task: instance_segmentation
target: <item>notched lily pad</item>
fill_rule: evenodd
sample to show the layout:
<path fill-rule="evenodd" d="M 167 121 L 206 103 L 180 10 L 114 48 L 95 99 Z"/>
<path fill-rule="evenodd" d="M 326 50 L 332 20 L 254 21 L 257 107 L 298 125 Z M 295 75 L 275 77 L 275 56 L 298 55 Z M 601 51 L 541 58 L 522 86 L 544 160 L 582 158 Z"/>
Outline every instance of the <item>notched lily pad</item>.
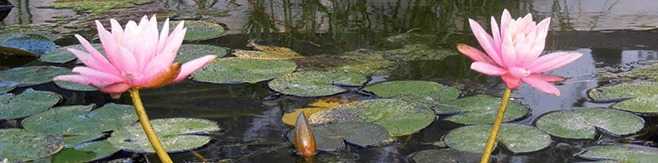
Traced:
<path fill-rule="evenodd" d="M 26 117 L 35 114 L 45 111 L 59 102 L 62 98 L 61 96 L 55 93 L 46 91 L 37 91 L 32 89 L 28 89 L 21 93 L 17 95 L 9 94 L 0 95 L 0 119 L 14 119 Z"/>
<path fill-rule="evenodd" d="M 420 151 L 413 154 L 412 158 L 415 163 L 461 163 L 474 162 L 478 162 L 481 154 L 475 153 L 458 151 L 453 149 L 448 148 L 446 149 L 433 149 Z"/>
<path fill-rule="evenodd" d="M 599 108 L 574 108 L 576 109 L 548 113 L 540 117 L 535 123 L 538 128 L 554 136 L 563 138 L 576 139 L 593 139 L 596 135 L 597 128 L 606 132 L 617 136 L 633 134 L 641 130 L 644 126 L 644 121 L 642 118 L 631 113 L 616 110 Z"/>
<path fill-rule="evenodd" d="M 367 77 L 361 74 L 356 73 L 338 72 L 305 71 L 288 74 L 270 81 L 268 84 L 270 88 L 280 93 L 304 97 L 309 97 L 328 96 L 348 91 L 345 89 L 337 86 L 337 85 L 348 86 L 360 86 L 367 82 Z"/>
<path fill-rule="evenodd" d="M 223 58 L 221 59 L 216 59 L 214 63 L 208 65 L 204 70 L 194 73 L 192 78 L 196 81 L 224 84 L 249 83 L 256 83 L 262 81 L 269 80 L 292 72 L 296 69 L 296 65 L 293 61 L 279 60 L 259 60 L 251 59 L 229 58 Z"/>
<path fill-rule="evenodd" d="M 59 63 L 61 64 L 66 63 L 72 61 L 76 59 L 76 58 L 77 57 L 67 50 L 67 48 L 78 49 L 76 50 L 86 51 L 82 45 L 78 44 L 79 45 L 74 45 L 63 47 L 58 48 L 43 55 L 39 58 L 40 61 L 50 63 Z M 102 45 L 100 44 L 92 44 L 92 48 L 93 47 L 102 52 Z"/>
<path fill-rule="evenodd" d="M 345 142 L 362 147 L 381 145 L 391 139 L 386 129 L 379 125 L 373 123 L 352 121 L 345 121 L 347 122 L 342 122 L 323 125 L 313 127 L 312 130 L 314 133 L 318 150 L 323 151 L 335 151 L 345 148 Z M 289 140 L 294 140 L 294 132 L 290 132 L 289 136 Z"/>
<path fill-rule="evenodd" d="M 515 153 L 524 153 L 538 151 L 547 147 L 552 143 L 551 136 L 532 126 L 516 124 L 508 124 L 510 123 L 501 125 L 501 129 L 498 138 L 498 143 L 504 145 L 509 150 Z M 446 144 L 451 148 L 461 151 L 477 153 L 482 153 L 488 137 L 492 125 L 473 125 L 471 126 L 467 126 L 455 129 L 451 131 L 446 135 L 445 140 Z"/>
<path fill-rule="evenodd" d="M 175 61 L 181 63 L 185 63 L 194 59 L 195 59 L 208 55 L 215 55 L 219 58 L 224 56 L 229 52 L 228 48 L 210 45 L 196 44 L 183 44 L 180 48 L 178 52 L 179 53 L 176 57 Z"/>
<path fill-rule="evenodd" d="M 588 147 L 584 149 L 580 153 L 576 154 L 576 156 L 587 159 L 594 160 L 612 160 L 620 162 L 629 163 L 646 163 L 655 162 L 658 158 L 658 148 L 655 148 L 637 145 L 627 144 L 616 144 L 614 145 L 600 145 Z"/>
<path fill-rule="evenodd" d="M 601 87 L 592 89 L 588 91 L 589 97 L 593 100 L 599 102 L 603 102 L 620 100 L 637 97 L 644 96 L 650 96 L 658 94 L 658 83 L 652 82 L 638 82 L 634 83 L 624 83 L 616 85 L 608 86 Z"/>
<path fill-rule="evenodd" d="M 399 98 L 407 101 L 413 103 L 424 105 L 428 105 L 428 108 L 434 107 L 442 102 L 451 101 L 457 99 L 460 94 L 459 90 L 455 88 L 446 86 L 435 82 L 427 81 L 389 81 L 368 86 L 363 89 L 370 92 L 371 92 L 380 97 L 385 98 Z"/>
<path fill-rule="evenodd" d="M 450 101 L 433 108 L 439 114 L 454 114 L 444 120 L 462 124 L 489 124 L 493 123 L 501 100 L 500 98 L 484 95 L 477 95 L 459 99 L 457 100 Z M 510 101 L 505 115 L 504 122 L 507 122 L 519 119 L 526 116 L 530 112 L 528 108 L 514 101 Z"/>
<path fill-rule="evenodd" d="M 0 132 L 0 148 L 0 160 L 4 158 L 13 161 L 27 161 L 34 160 L 47 157 L 56 153 L 62 149 L 64 145 L 61 137 L 57 136 L 52 136 L 31 132 L 21 129 L 2 129 Z"/>
<path fill-rule="evenodd" d="M 654 114 L 658 113 L 658 95 L 655 95 L 651 96 L 644 96 L 638 97 L 620 102 L 613 105 L 612 108 L 622 110 L 638 113 L 653 114 Z"/>
<path fill-rule="evenodd" d="M 210 132 L 219 131 L 220 129 L 216 122 L 202 119 L 178 118 L 169 118 L 167 119 L 156 119 L 151 121 L 153 127 L 160 139 L 164 148 L 169 152 L 178 152 L 190 150 L 200 147 L 210 142 L 211 137 L 202 135 Z M 140 125 L 136 123 L 116 130 L 108 140 L 114 146 L 123 150 L 140 153 L 154 153 L 152 148 L 145 135 L 143 130 Z"/>
<path fill-rule="evenodd" d="M 23 127 L 28 130 L 43 133 L 57 135 L 96 135 L 102 132 L 114 130 L 137 121 L 133 107 L 129 105 L 122 105 L 110 103 L 92 111 L 93 105 L 83 105 L 65 106 L 54 108 L 48 111 L 29 117 L 22 121 Z"/>
<path fill-rule="evenodd" d="M 187 41 L 199 41 L 213 39 L 217 38 L 223 35 L 225 31 L 223 27 L 219 24 L 211 22 L 205 21 L 186 20 L 184 25 L 187 30 L 184 40 Z M 179 21 L 174 21 L 170 22 L 170 29 L 174 29 L 177 24 L 178 26 Z"/>
<path fill-rule="evenodd" d="M 332 109 L 319 112 L 310 116 L 309 121 L 313 124 L 317 124 L 333 122 L 350 121 L 362 121 L 371 122 L 383 126 L 393 136 L 400 136 L 409 135 L 417 132 L 426 127 L 433 122 L 436 116 L 431 110 L 419 107 L 399 99 L 374 99 L 354 102 L 346 104 L 340 105 L 335 109 Z"/>
<path fill-rule="evenodd" d="M 51 82 L 54 77 L 60 75 L 68 74 L 71 70 L 62 67 L 48 66 L 30 66 L 26 67 L 19 67 L 6 70 L 0 72 L 0 81 L 7 81 L 14 82 L 20 84 L 17 86 L 29 86 L 41 84 Z"/>

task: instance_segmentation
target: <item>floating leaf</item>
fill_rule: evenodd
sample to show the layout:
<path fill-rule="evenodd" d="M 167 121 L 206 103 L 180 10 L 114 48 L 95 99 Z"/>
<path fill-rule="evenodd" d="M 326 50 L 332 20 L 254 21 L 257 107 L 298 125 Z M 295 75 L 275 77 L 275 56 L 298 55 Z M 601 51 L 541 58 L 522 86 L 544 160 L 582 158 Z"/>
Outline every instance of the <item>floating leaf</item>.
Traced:
<path fill-rule="evenodd" d="M 72 148 L 76 146 L 77 145 L 93 141 L 94 140 L 99 139 L 105 136 L 107 136 L 103 133 L 98 133 L 100 134 L 81 135 L 72 135 L 64 136 L 63 140 L 66 148 Z"/>
<path fill-rule="evenodd" d="M 55 81 L 54 83 L 59 87 L 65 89 L 75 91 L 95 91 L 99 89 L 89 85 L 84 85 L 76 83 L 65 81 Z"/>
<path fill-rule="evenodd" d="M 642 118 L 631 113 L 616 110 L 599 108 L 574 108 L 576 109 L 549 113 L 540 117 L 535 123 L 538 128 L 554 136 L 573 139 L 593 139 L 596 134 L 596 130 L 599 129 L 606 131 L 606 133 L 617 135 L 626 135 L 635 133 L 641 130 L 644 126 L 644 121 Z"/>
<path fill-rule="evenodd" d="M 339 121 L 361 121 L 372 122 L 382 126 L 387 129 L 392 136 L 401 136 L 413 134 L 426 127 L 431 123 L 432 123 L 436 116 L 431 110 L 418 107 L 407 102 L 397 99 L 376 99 L 370 100 L 359 101 L 341 105 L 334 109 L 327 110 L 311 115 L 309 119 L 311 123 L 325 123 Z"/>
<path fill-rule="evenodd" d="M 0 152 L 0 159 L 5 158 L 12 161 L 28 161 L 37 159 L 47 157 L 56 153 L 61 150 L 63 146 L 63 142 L 61 137 L 44 135 L 37 133 L 30 132 L 22 129 L 2 129 L 0 132 Z"/>
<path fill-rule="evenodd" d="M 0 71 L 0 81 L 9 81 L 14 82 L 20 84 L 17 86 L 29 86 L 41 84 L 51 82 L 54 77 L 60 75 L 68 74 L 71 70 L 62 67 L 48 66 L 30 66 L 26 67 L 21 67 L 13 68 L 8 70 Z"/>
<path fill-rule="evenodd" d="M 517 153 L 524 153 L 537 151 L 548 147 L 551 143 L 551 136 L 532 126 L 516 124 L 507 124 L 502 124 L 500 132 L 497 138 L 499 143 L 503 145 L 512 152 Z M 491 125 L 474 125 L 457 128 L 451 131 L 446 135 L 445 140 L 446 144 L 451 148 L 461 151 L 477 153 L 481 153 L 484 149 L 490 131 Z"/>
<path fill-rule="evenodd" d="M 271 50 L 276 50 L 274 51 L 259 51 L 241 50 L 237 50 L 232 54 L 239 58 L 250 59 L 274 60 L 285 60 L 302 58 L 304 57 L 295 52 L 287 48 L 280 47 L 276 47 L 277 49 L 272 48 Z"/>
<path fill-rule="evenodd" d="M 15 88 L 17 84 L 13 82 L 5 81 L 0 81 L 0 94 L 3 94 L 11 91 Z"/>
<path fill-rule="evenodd" d="M 463 124 L 489 124 L 493 123 L 501 100 L 500 98 L 484 95 L 479 95 L 446 102 L 446 103 L 434 108 L 437 113 L 442 114 L 456 114 L 444 119 L 453 122 Z M 524 117 L 529 113 L 529 109 L 520 104 L 510 100 L 505 116 L 504 121 L 507 122 L 515 120 Z"/>
<path fill-rule="evenodd" d="M 183 63 L 208 55 L 215 55 L 219 58 L 224 56 L 229 52 L 228 48 L 210 45 L 194 44 L 183 44 L 180 48 L 178 52 L 179 53 L 176 57 L 176 62 Z"/>
<path fill-rule="evenodd" d="M 306 97 L 312 97 L 333 95 L 347 91 L 346 89 L 337 86 L 335 85 L 356 86 L 360 86 L 369 80 L 364 76 L 356 73 L 334 72 L 305 71 L 288 74 L 270 81 L 268 85 L 271 89 L 284 94 Z"/>
<path fill-rule="evenodd" d="M 83 143 L 77 145 L 71 148 L 66 148 L 60 152 L 53 156 L 53 162 L 87 162 L 101 159 L 106 158 L 121 150 L 116 148 L 106 140 L 98 141 Z"/>
<path fill-rule="evenodd" d="M 133 107 L 129 105 L 122 105 L 110 103 L 91 111 L 94 105 L 83 105 L 65 106 L 54 108 L 48 111 L 29 117 L 22 121 L 23 127 L 28 130 L 43 133 L 57 135 L 96 135 L 102 132 L 109 131 L 120 128 L 123 126 L 131 124 L 137 120 Z"/>
<path fill-rule="evenodd" d="M 608 101 L 621 100 L 636 97 L 645 96 L 649 96 L 653 95 L 658 94 L 658 83 L 652 82 L 637 82 L 635 83 L 624 83 L 616 85 L 608 86 L 601 87 L 592 89 L 588 92 L 590 98 L 595 101 L 605 102 Z"/>
<path fill-rule="evenodd" d="M 26 117 L 31 115 L 45 111 L 56 104 L 61 100 L 61 96 L 57 94 L 52 92 L 42 91 L 36 91 L 32 89 L 28 89 L 21 93 L 17 95 L 9 94 L 0 95 L 0 119 L 14 119 Z"/>
<path fill-rule="evenodd" d="M 35 54 L 42 55 L 48 52 L 55 50 L 57 46 L 53 41 L 44 36 L 33 34 L 11 33 L 0 34 L 0 47 L 7 47 L 21 49 Z"/>
<path fill-rule="evenodd" d="M 622 110 L 638 113 L 644 113 L 653 114 L 658 113 L 658 95 L 655 95 L 651 96 L 644 96 L 638 97 L 628 100 L 623 101 L 619 103 L 614 104 L 611 108 Z"/>
<path fill-rule="evenodd" d="M 329 98 L 325 98 L 323 99 L 319 99 L 308 105 L 307 107 L 298 109 L 292 112 L 286 113 L 282 116 L 282 122 L 287 125 L 291 126 L 295 126 L 296 120 L 298 115 L 303 112 L 307 118 L 308 117 L 309 117 L 313 114 L 327 109 L 331 109 L 341 104 L 347 103 L 350 101 L 344 101 L 336 100 Z"/>
<path fill-rule="evenodd" d="M 193 80 L 205 82 L 224 84 L 245 83 L 256 83 L 262 81 L 269 80 L 292 72 L 296 69 L 296 65 L 293 61 L 279 60 L 257 60 L 251 59 L 229 58 L 223 58 L 221 59 L 217 59 L 214 63 L 210 64 L 203 70 L 193 74 Z"/>
<path fill-rule="evenodd" d="M 655 162 L 658 158 L 658 148 L 655 148 L 637 145 L 627 144 L 618 144 L 614 145 L 601 145 L 593 146 L 585 148 L 582 152 L 576 154 L 576 156 L 587 159 L 596 160 L 613 160 L 626 163 L 648 163 Z"/>
<path fill-rule="evenodd" d="M 430 60 L 441 60 L 449 56 L 458 55 L 458 53 L 454 51 L 445 49 L 434 49 L 424 44 L 412 44 L 408 45 L 404 45 L 403 48 L 384 51 L 386 58 L 392 60 L 407 61 Z"/>
<path fill-rule="evenodd" d="M 379 125 L 373 123 L 352 121 L 347 121 L 343 122 L 335 123 L 324 125 L 316 126 L 312 128 L 315 136 L 318 150 L 323 151 L 336 151 L 342 149 L 346 146 L 345 142 L 362 147 L 374 146 L 382 144 L 391 139 L 386 129 Z M 294 133 L 290 131 L 289 138 L 294 138 Z"/>
<path fill-rule="evenodd" d="M 380 97 L 387 98 L 399 98 L 407 101 L 408 102 L 419 104 L 425 104 L 429 106 L 429 107 L 433 107 L 443 102 L 449 101 L 457 99 L 460 94 L 459 90 L 455 88 L 442 85 L 438 83 L 429 81 L 390 81 L 367 86 L 364 90 L 371 92 Z"/>
<path fill-rule="evenodd" d="M 169 152 L 178 152 L 190 150 L 200 147 L 210 142 L 211 138 L 208 136 L 198 135 L 220 130 L 216 122 L 200 119 L 178 118 L 170 118 L 166 119 L 160 119 L 152 120 L 151 122 L 162 143 L 163 147 Z M 132 124 L 134 125 L 127 126 L 115 131 L 108 140 L 112 144 L 116 147 L 128 151 L 142 153 L 154 153 L 154 152 L 149 142 L 144 134 L 142 127 L 138 124 Z"/>
<path fill-rule="evenodd" d="M 61 63 L 59 64 L 66 63 L 72 61 L 76 59 L 76 56 L 71 53 L 71 52 L 67 50 L 68 48 L 86 51 L 82 45 L 80 44 L 76 44 L 78 45 L 74 45 L 58 48 L 43 55 L 38 59 L 43 62 L 54 63 Z M 93 45 L 91 46 L 100 51 L 102 51 L 102 45 L 100 44 L 91 44 Z"/>
<path fill-rule="evenodd" d="M 186 32 L 184 40 L 187 41 L 199 41 L 213 39 L 217 38 L 223 35 L 225 31 L 223 27 L 219 24 L 211 22 L 205 21 L 201 21 L 187 20 L 183 22 L 186 29 L 187 27 L 187 32 Z M 174 21 L 170 22 L 171 29 L 172 29 L 180 22 L 178 21 Z"/>
<path fill-rule="evenodd" d="M 654 81 L 658 81 L 658 64 L 653 64 L 648 66 L 634 69 L 628 72 L 628 73 L 624 75 L 627 76 L 634 78 L 638 78 L 642 77 L 654 80 Z"/>
<path fill-rule="evenodd" d="M 415 163 L 459 163 L 474 162 L 478 162 L 481 154 L 466 152 L 458 151 L 453 149 L 447 148 L 449 149 L 440 149 L 436 150 L 436 149 L 425 150 L 414 153 L 412 158 Z"/>
<path fill-rule="evenodd" d="M 357 73 L 369 76 L 374 75 L 388 75 L 395 67 L 396 63 L 384 58 L 382 52 L 360 49 L 353 51 L 347 52 L 341 55 L 318 55 L 306 56 L 302 59 L 295 60 L 298 64 L 301 71 L 321 71 L 344 72 Z"/>

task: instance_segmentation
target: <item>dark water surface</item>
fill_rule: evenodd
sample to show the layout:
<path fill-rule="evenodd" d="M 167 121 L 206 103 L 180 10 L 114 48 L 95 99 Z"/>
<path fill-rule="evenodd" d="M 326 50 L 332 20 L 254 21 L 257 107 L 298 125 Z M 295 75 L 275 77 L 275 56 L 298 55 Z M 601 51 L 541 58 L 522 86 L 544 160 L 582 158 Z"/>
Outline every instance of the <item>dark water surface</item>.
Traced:
<path fill-rule="evenodd" d="M 573 63 L 552 73 L 570 78 L 559 86 L 562 95 L 558 97 L 545 94 L 524 85 L 514 93 L 512 97 L 531 107 L 532 113 L 520 123 L 531 124 L 539 116 L 547 112 L 566 109 L 576 106 L 607 106 L 607 104 L 588 102 L 586 91 L 591 88 L 616 82 L 615 78 L 603 78 L 602 74 L 622 72 L 658 60 L 658 33 L 654 29 L 658 23 L 658 3 L 650 0 L 526 0 L 462 0 L 458 1 L 450 0 L 220 0 L 214 1 L 162 0 L 149 5 L 178 19 L 204 19 L 223 23 L 228 29 L 228 34 L 218 39 L 200 42 L 242 50 L 250 40 L 265 44 L 289 47 L 304 55 L 336 55 L 359 49 L 391 49 L 398 48 L 405 44 L 420 43 L 439 49 L 454 49 L 455 44 L 460 42 L 476 45 L 465 20 L 470 17 L 486 23 L 491 15 L 498 17 L 504 8 L 510 9 L 515 18 L 532 12 L 536 21 L 547 16 L 554 17 L 546 51 L 569 50 L 579 51 L 585 55 Z M 285 138 L 285 134 L 291 129 L 280 122 L 282 114 L 311 102 L 315 98 L 302 98 L 280 95 L 268 88 L 266 82 L 250 85 L 217 85 L 190 81 L 156 90 L 146 90 L 142 95 L 151 118 L 182 117 L 204 118 L 217 121 L 222 129 L 208 146 L 194 151 L 206 159 L 215 161 L 258 162 L 301 162 Z M 468 69 L 470 61 L 462 56 L 452 56 L 440 61 L 419 61 L 399 63 L 403 66 L 386 76 L 377 76 L 372 78 L 387 80 L 430 80 L 463 88 L 464 96 L 484 93 L 498 96 L 504 87 L 497 79 L 481 76 Z M 411 162 L 408 157 L 411 153 L 425 149 L 440 148 L 431 144 L 439 141 L 450 130 L 461 126 L 445 121 L 439 120 L 420 132 L 383 147 L 361 148 L 353 146 L 345 152 L 335 153 L 321 153 L 316 162 Z M 572 157 L 581 147 L 596 143 L 592 141 L 575 141 L 559 140 L 547 149 L 527 154 L 514 154 L 501 148 L 494 155 L 501 162 L 520 162 L 545 163 L 583 161 Z M 38 4 L 52 2 L 52 0 L 13 0 L 15 6 L 4 20 L 4 25 L 40 23 L 48 22 L 58 16 L 75 16 L 75 12 L 65 9 L 38 8 Z M 110 102 L 109 98 L 99 93 L 76 93 L 59 90 L 66 100 L 65 104 L 81 104 Z M 605 142 L 630 142 L 655 146 L 656 131 L 631 139 L 605 137 L 597 140 Z M 200 161 L 191 151 L 172 155 L 177 162 Z M 397 41 L 392 37 L 413 33 L 424 37 Z M 356 92 L 335 95 L 340 98 L 369 98 Z M 646 118 L 647 122 L 644 132 L 655 130 L 657 123 Z M 131 157 L 143 162 L 143 158 L 120 152 L 112 158 Z M 71 40 L 64 39 L 57 43 L 74 44 Z M 118 102 L 129 104 L 130 100 L 125 97 Z M 52 90 L 52 84 L 38 87 Z M 149 161 L 157 161 L 156 156 L 148 156 Z"/>

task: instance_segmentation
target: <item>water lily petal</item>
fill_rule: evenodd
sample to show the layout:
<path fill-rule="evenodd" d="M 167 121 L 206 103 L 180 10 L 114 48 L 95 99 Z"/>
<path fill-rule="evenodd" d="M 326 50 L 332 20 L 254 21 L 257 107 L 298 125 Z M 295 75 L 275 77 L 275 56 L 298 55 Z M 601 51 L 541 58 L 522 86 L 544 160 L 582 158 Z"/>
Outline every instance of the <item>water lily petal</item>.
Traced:
<path fill-rule="evenodd" d="M 574 61 L 580 57 L 582 56 L 582 54 L 577 52 L 554 52 L 556 53 L 551 53 L 540 57 L 536 60 L 527 66 L 527 67 L 531 72 L 536 73 L 541 73 L 555 69 L 561 67 Z"/>
<path fill-rule="evenodd" d="M 190 61 L 182 65 L 181 69 L 178 75 L 174 81 L 180 81 L 187 78 L 191 73 L 199 69 L 200 69 L 213 61 L 217 56 L 215 55 L 207 55 Z"/>
<path fill-rule="evenodd" d="M 491 64 L 495 64 L 485 53 L 475 48 L 465 44 L 457 44 L 457 47 L 458 51 L 470 58 L 474 61 L 481 62 L 483 62 Z"/>
<path fill-rule="evenodd" d="M 528 76 L 530 77 L 522 78 L 523 82 L 524 82 L 535 88 L 539 89 L 541 91 L 552 95 L 559 96 L 560 94 L 560 92 L 558 88 L 557 88 L 552 84 L 547 81 L 543 80 L 540 78 L 536 76 Z"/>
<path fill-rule="evenodd" d="M 514 75 L 508 74 L 504 74 L 506 75 L 502 75 L 501 78 L 504 82 L 508 88 L 513 89 L 515 89 L 520 86 L 521 82 L 521 79 L 513 76 Z"/>
<path fill-rule="evenodd" d="M 500 58 L 499 52 L 498 52 L 494 46 L 494 43 L 492 38 L 480 25 L 480 24 L 475 21 L 471 19 L 469 19 L 469 23 L 472 30 L 482 49 L 483 49 L 495 62 L 496 58 Z"/>
<path fill-rule="evenodd" d="M 489 75 L 501 75 L 506 73 L 506 70 L 490 64 L 483 62 L 475 62 L 471 64 L 471 69 Z"/>

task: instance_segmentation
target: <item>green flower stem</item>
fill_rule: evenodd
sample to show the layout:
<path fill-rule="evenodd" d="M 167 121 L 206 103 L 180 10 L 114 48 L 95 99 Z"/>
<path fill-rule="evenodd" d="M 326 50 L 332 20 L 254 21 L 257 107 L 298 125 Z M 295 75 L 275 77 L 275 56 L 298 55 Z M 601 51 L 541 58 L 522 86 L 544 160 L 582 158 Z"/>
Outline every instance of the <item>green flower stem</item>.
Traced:
<path fill-rule="evenodd" d="M 498 134 L 501 126 L 504 119 L 504 115 L 507 109 L 507 105 L 508 105 L 511 93 L 511 89 L 507 88 L 506 88 L 504 92 L 504 94 L 498 110 L 496 116 L 493 126 L 491 130 L 481 158 L 480 163 L 488 163 L 495 146 Z"/>
<path fill-rule="evenodd" d="M 139 121 L 148 139 L 154 150 L 160 159 L 161 162 L 166 163 L 171 163 L 173 162 L 170 157 L 162 146 L 160 141 L 153 128 L 150 122 L 145 110 L 143 106 L 139 92 L 139 89 L 130 89 L 130 94 L 133 103 L 135 107 L 135 110 L 138 116 Z"/>

